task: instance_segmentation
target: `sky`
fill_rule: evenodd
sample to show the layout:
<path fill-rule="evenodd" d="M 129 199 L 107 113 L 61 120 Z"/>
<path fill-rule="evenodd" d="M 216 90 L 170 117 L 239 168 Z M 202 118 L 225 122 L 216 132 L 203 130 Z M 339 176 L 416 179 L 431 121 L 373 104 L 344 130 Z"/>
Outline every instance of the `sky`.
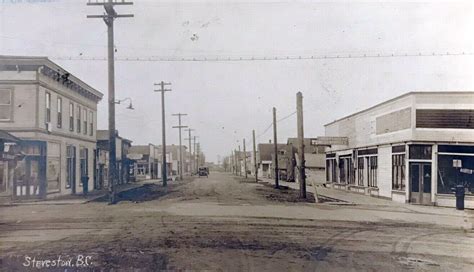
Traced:
<path fill-rule="evenodd" d="M 410 91 L 474 91 L 474 1 L 298 1 L 294 0 L 238 1 L 197 0 L 189 1 L 135 0 L 132 6 L 116 7 L 118 14 L 134 14 L 135 18 L 121 18 L 115 21 L 115 49 L 118 58 L 248 58 L 254 57 L 279 58 L 303 56 L 303 59 L 257 61 L 174 61 L 170 62 L 150 61 L 116 61 L 116 99 L 131 97 L 135 110 L 126 110 L 126 103 L 116 106 L 116 125 L 120 135 L 132 140 L 134 144 L 161 144 L 161 107 L 160 96 L 153 84 L 162 81 L 171 82 L 172 91 L 166 93 L 166 126 L 167 144 L 178 144 L 177 118 L 172 113 L 186 113 L 182 120 L 183 124 L 193 128 L 208 161 L 217 161 L 218 156 L 226 156 L 246 139 L 247 149 L 251 149 L 252 129 L 256 130 L 257 142 L 262 143 L 272 139 L 272 108 L 277 107 L 277 120 L 290 115 L 296 110 L 296 92 L 303 92 L 305 137 L 324 136 L 324 124 Z M 0 55 L 18 55 L 47 56 L 73 74 L 103 93 L 105 98 L 98 105 L 98 127 L 107 129 L 107 61 L 90 59 L 107 57 L 107 35 L 105 23 L 99 19 L 86 19 L 87 14 L 104 14 L 100 7 L 86 5 L 86 0 L 0 0 Z M 296 137 L 296 114 L 277 123 L 279 142 L 286 142 L 287 137 Z M 419 54 L 452 54 L 448 56 L 414 57 L 304 59 L 311 56 L 386 55 Z M 69 56 L 74 60 L 63 60 Z"/>

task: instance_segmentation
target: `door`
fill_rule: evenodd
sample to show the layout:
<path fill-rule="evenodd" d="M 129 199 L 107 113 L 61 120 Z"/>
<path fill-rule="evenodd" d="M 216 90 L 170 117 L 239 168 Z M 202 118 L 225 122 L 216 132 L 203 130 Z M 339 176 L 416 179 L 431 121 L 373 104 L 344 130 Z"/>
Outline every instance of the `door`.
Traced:
<path fill-rule="evenodd" d="M 431 184 L 432 180 L 431 175 L 431 163 L 410 163 L 410 202 L 413 203 L 428 205 L 431 205 Z"/>

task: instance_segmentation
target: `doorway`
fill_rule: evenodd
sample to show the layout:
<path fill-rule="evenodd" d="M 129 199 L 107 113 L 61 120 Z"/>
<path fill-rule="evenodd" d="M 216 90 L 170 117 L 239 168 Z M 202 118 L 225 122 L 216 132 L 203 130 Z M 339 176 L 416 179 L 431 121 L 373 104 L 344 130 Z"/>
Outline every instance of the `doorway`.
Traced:
<path fill-rule="evenodd" d="M 432 182 L 431 171 L 431 163 L 421 163 L 415 162 L 417 163 L 410 163 L 410 202 L 413 203 L 427 205 L 432 205 L 431 198 L 431 186 Z"/>

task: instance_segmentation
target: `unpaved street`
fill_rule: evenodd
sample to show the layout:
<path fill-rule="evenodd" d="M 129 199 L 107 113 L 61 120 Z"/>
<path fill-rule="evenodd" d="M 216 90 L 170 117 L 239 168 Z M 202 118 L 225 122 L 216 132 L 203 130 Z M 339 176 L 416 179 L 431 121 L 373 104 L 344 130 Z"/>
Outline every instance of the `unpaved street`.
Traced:
<path fill-rule="evenodd" d="M 288 189 L 277 191 L 268 185 L 258 184 L 221 173 L 213 173 L 207 178 L 188 179 L 182 182 L 172 182 L 166 191 L 160 186 L 152 184 L 122 194 L 120 203 L 111 207 L 101 200 L 79 205 L 28 205 L 0 208 L 0 235 L 1 259 L 0 266 L 3 271 L 38 270 L 24 265 L 26 256 L 38 259 L 77 258 L 78 254 L 90 257 L 90 264 L 79 269 L 88 270 L 135 270 L 150 271 L 163 269 L 174 270 L 264 271 L 385 271 L 413 270 L 418 271 L 445 271 L 449 270 L 474 271 L 474 237 L 472 230 L 456 226 L 458 219 L 461 223 L 467 220 L 448 213 L 440 215 L 395 207 L 332 205 L 296 201 L 296 192 Z"/>

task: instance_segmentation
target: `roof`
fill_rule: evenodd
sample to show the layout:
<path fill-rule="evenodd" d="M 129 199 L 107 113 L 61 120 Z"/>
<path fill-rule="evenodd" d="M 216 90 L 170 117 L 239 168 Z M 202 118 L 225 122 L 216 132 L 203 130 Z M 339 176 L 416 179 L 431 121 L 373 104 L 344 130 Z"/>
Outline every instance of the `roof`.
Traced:
<path fill-rule="evenodd" d="M 101 100 L 103 96 L 101 92 L 97 90 L 67 71 L 62 67 L 52 61 L 48 57 L 42 56 L 12 56 L 0 55 L 0 70 L 15 70 L 19 69 L 23 71 L 41 71 L 42 75 L 53 77 L 59 74 L 63 75 L 68 74 L 67 80 L 68 84 L 66 86 L 84 96 L 89 97 L 89 96 L 97 102 Z M 59 78 L 57 78 L 58 82 Z"/>
<path fill-rule="evenodd" d="M 7 142 L 11 142 L 16 143 L 21 141 L 22 140 L 18 138 L 7 132 L 3 130 L 0 130 L 0 141 Z"/>
<path fill-rule="evenodd" d="M 349 115 L 336 120 L 326 124 L 323 126 L 328 126 L 335 123 L 349 118 L 371 110 L 381 106 L 409 96 L 416 95 L 435 95 L 439 94 L 448 95 L 460 94 L 469 95 L 474 95 L 474 92 L 470 91 L 456 91 L 450 92 L 446 91 L 440 92 L 422 92 L 418 91 L 416 92 L 409 92 L 396 97 L 385 101 L 368 108 Z"/>

